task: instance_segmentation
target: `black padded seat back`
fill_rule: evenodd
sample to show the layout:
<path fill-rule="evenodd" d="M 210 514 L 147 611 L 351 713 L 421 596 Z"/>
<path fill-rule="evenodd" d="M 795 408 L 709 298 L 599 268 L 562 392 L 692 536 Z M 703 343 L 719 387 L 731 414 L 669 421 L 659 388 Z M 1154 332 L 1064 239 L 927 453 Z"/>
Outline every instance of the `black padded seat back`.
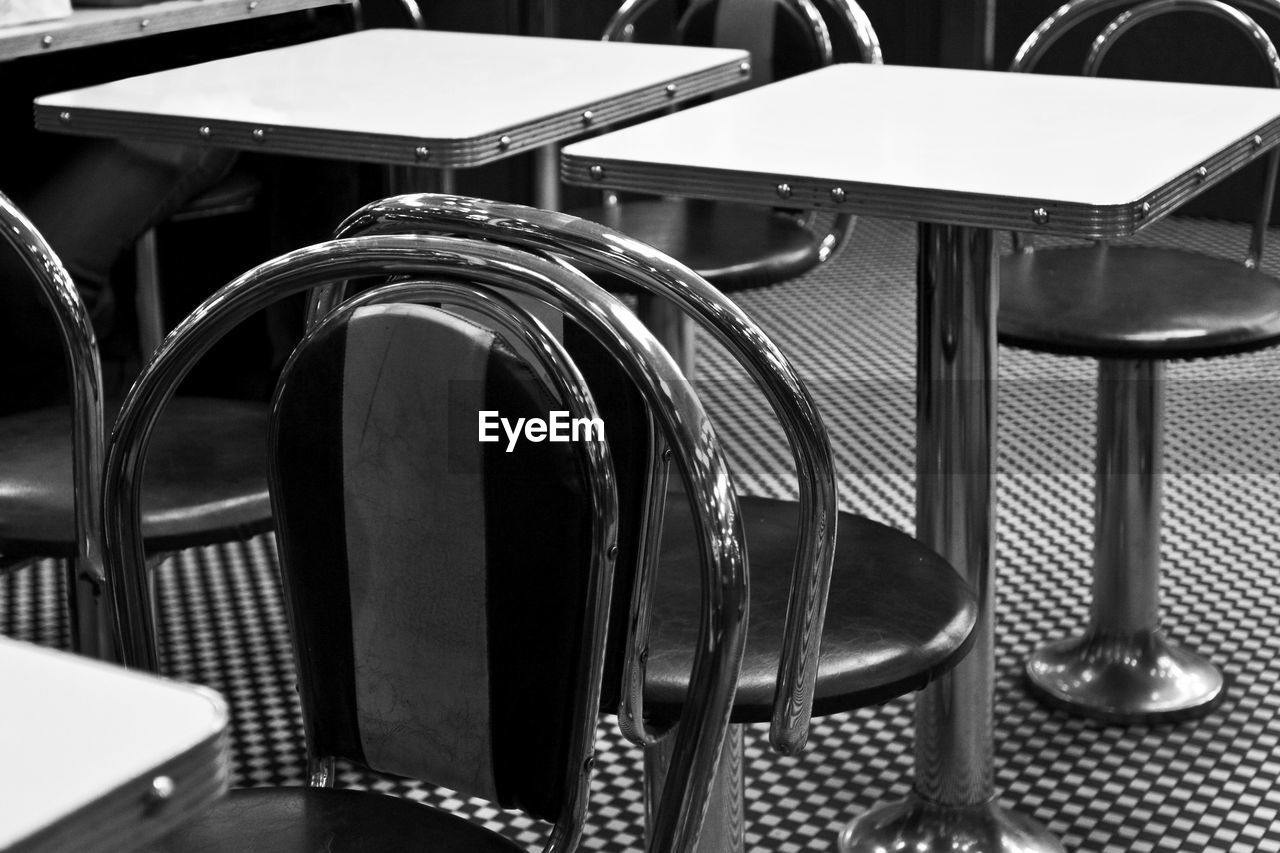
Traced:
<path fill-rule="evenodd" d="M 811 24 L 792 1 L 785 0 L 701 0 L 693 3 L 681 18 L 677 29 L 679 43 L 696 46 L 711 46 L 746 50 L 752 55 L 752 73 L 750 82 L 728 91 L 740 91 L 811 71 L 830 62 L 815 37 Z"/>
<path fill-rule="evenodd" d="M 495 333 L 434 307 L 396 304 L 362 308 L 304 340 L 286 367 L 276 394 L 271 439 L 273 505 L 277 516 L 282 570 L 299 663 L 299 686 L 311 754 L 352 759 L 379 771 L 422 779 L 554 822 L 560 814 L 567 777 L 579 768 L 568 754 L 591 560 L 591 516 L 579 443 L 517 441 L 479 442 L 480 412 L 496 412 L 511 423 L 564 409 Z"/>

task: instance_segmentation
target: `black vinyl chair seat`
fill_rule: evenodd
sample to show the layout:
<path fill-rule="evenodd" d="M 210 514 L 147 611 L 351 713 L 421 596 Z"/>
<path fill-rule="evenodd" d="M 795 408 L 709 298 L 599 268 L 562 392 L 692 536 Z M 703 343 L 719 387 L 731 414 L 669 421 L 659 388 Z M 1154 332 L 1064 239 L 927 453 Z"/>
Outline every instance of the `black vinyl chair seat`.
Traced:
<path fill-rule="evenodd" d="M 143 849 L 148 853 L 217 853 L 313 853 L 332 850 L 347 853 L 380 853 L 405 849 L 410 842 L 415 851 L 462 850 L 477 853 L 528 853 L 522 845 L 456 816 L 403 798 L 333 788 L 293 787 L 237 789 L 162 839 Z"/>
<path fill-rule="evenodd" d="M 209 398 L 175 398 L 162 419 L 144 481 L 142 506 L 144 535 L 149 552 L 158 552 L 246 538 L 273 527 L 265 474 L 267 409 L 264 404 Z M 0 469 L 6 473 L 0 484 L 0 553 L 6 561 L 33 556 L 74 557 L 76 550 L 69 414 L 65 407 L 52 407 L 0 418 L 0 431 L 7 439 L 0 447 Z M 107 423 L 113 420 L 119 401 L 109 401 L 106 406 Z"/>
<path fill-rule="evenodd" d="M 572 211 L 575 216 L 605 224 L 654 247 L 690 267 L 719 290 L 726 293 L 767 286 L 798 277 L 820 263 L 821 242 L 796 216 L 774 209 L 696 200 L 656 198 L 630 200 L 616 206 L 601 205 Z M 640 292 L 620 276 L 591 271 L 593 279 L 612 292 Z"/>
<path fill-rule="evenodd" d="M 883 702 L 921 688 L 960 661 L 972 643 L 978 605 L 971 589 L 945 560 L 907 534 L 860 516 L 841 511 L 838 520 L 838 548 L 832 574 L 813 712 L 819 716 Z M 797 527 L 795 502 L 745 496 L 739 499 L 746 529 L 751 564 L 751 611 L 747 643 L 731 720 L 736 723 L 767 722 L 770 718 L 779 665 L 780 647 Z M 696 613 L 701 587 L 697 571 L 675 571 L 699 565 L 691 518 L 682 502 L 672 497 L 665 520 L 646 682 L 646 708 L 654 718 L 674 721 L 685 696 L 697 629 Z"/>
<path fill-rule="evenodd" d="M 1159 359 L 1206 357 L 1258 349 L 1280 341 L 1280 281 L 1241 262 L 1178 249 L 1103 245 L 1043 249 L 1001 257 L 999 331 L 1001 343 L 1036 351 L 1101 358 Z"/>

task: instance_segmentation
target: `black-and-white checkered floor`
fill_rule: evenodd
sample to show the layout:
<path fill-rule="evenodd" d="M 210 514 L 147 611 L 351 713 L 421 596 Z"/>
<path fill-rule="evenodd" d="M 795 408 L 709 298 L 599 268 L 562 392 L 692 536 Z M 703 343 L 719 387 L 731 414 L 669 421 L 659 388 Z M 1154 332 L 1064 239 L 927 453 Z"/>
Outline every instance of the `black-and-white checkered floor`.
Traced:
<path fill-rule="evenodd" d="M 1230 697 L 1206 719 L 1176 725 L 1119 727 L 1079 719 L 1037 705 L 1019 683 L 1021 662 L 1038 643 L 1076 631 L 1088 609 L 1092 474 L 1093 368 L 1089 361 L 1006 351 L 1001 354 L 999 519 L 995 703 L 997 784 L 1003 803 L 1046 824 L 1073 851 L 1280 851 L 1280 440 L 1280 352 L 1171 365 L 1167 420 L 1163 608 L 1168 634 L 1214 659 L 1230 677 Z M 849 249 L 820 271 L 787 285 L 743 296 L 742 302 L 791 356 L 818 398 L 836 449 L 844 506 L 909 530 L 912 524 L 915 229 L 908 224 L 863 220 Z M 234 780 L 241 785 L 300 783 L 302 776 L 300 726 L 270 537 L 179 554 L 159 572 L 165 635 L 173 675 L 215 686 L 234 708 Z M 879 708 L 817 720 L 807 753 L 791 759 L 772 756 L 760 731 L 748 734 L 748 846 L 782 853 L 830 848 L 841 825 L 876 803 L 906 794 L 912 779 L 912 701 L 906 697 Z M 741 492 L 790 495 L 793 480 L 780 432 L 742 376 L 705 340 L 699 354 L 699 384 L 731 453 Z M 641 849 L 642 821 L 638 755 L 607 722 L 602 727 L 588 848 L 621 852 Z M 50 645 L 64 645 L 58 566 L 48 562 L 0 578 L 0 632 Z M 536 847 L 543 838 L 541 826 L 401 780 L 379 781 L 351 772 L 346 782 L 446 804 Z M 1152 227 L 1143 239 L 1242 255 L 1247 235 L 1236 225 L 1167 220 Z"/>

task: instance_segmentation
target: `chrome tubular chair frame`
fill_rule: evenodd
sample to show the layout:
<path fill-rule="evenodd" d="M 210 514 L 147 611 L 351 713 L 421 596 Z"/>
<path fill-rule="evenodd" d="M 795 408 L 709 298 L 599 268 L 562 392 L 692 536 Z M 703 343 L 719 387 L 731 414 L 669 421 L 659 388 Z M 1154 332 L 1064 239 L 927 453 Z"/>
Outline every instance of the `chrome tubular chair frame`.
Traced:
<path fill-rule="evenodd" d="M 105 579 L 100 521 L 98 514 L 103 454 L 104 418 L 103 381 L 95 334 L 87 311 L 72 280 L 53 250 L 26 217 L 4 195 L 0 193 L 0 220 L 6 244 L 16 252 L 37 282 L 53 313 L 66 356 L 72 402 L 70 409 L 76 541 L 76 555 L 70 566 L 72 576 L 67 577 L 72 648 L 94 657 L 108 657 L 112 641 L 109 621 L 101 610 Z"/>
<path fill-rule="evenodd" d="M 771 742 L 780 753 L 797 753 L 806 741 L 818 667 L 818 652 L 835 549 L 837 501 L 833 456 L 816 404 L 790 362 L 739 307 L 684 266 L 619 232 L 572 216 L 515 205 L 448 196 L 417 195 L 394 198 L 371 204 L 351 216 L 338 230 L 340 238 L 375 233 L 453 233 L 545 252 L 624 275 L 656 296 L 672 301 L 719 340 L 760 384 L 784 428 L 795 457 L 799 488 L 799 530 L 772 721 Z M 644 716 L 638 687 L 644 683 L 643 630 L 631 633 L 625 675 L 627 706 L 620 709 L 620 720 L 628 729 L 628 736 L 642 743 Z M 310 318 L 321 316 L 342 296 L 340 287 L 316 291 L 311 307 Z M 632 603 L 631 624 L 646 625 L 650 603 L 643 600 Z M 647 594 L 651 587 L 652 560 L 641 564 L 636 589 Z M 661 520 L 661 512 L 646 520 L 645 543 L 655 541 L 654 519 Z"/>
<path fill-rule="evenodd" d="M 639 18 L 659 1 L 657 0 L 626 0 L 614 14 L 606 25 L 602 40 L 607 41 L 632 41 L 634 34 L 634 30 Z M 819 48 L 825 60 L 824 65 L 832 62 L 833 50 L 829 31 L 820 13 L 811 0 L 784 0 L 806 20 L 819 38 Z"/>
<path fill-rule="evenodd" d="M 691 850 L 696 841 L 702 815 L 683 812 L 683 802 L 705 803 L 725 732 L 744 643 L 747 612 L 747 577 L 741 523 L 728 471 L 704 412 L 668 355 L 622 304 L 600 291 L 588 279 L 565 266 L 507 246 L 421 235 L 382 235 L 339 240 L 295 251 L 245 274 L 213 295 L 171 333 L 135 384 L 123 406 L 108 451 L 104 493 L 105 557 L 127 665 L 155 667 L 156 651 L 150 629 L 150 605 L 138 526 L 138 484 L 152 430 L 174 387 L 207 349 L 244 319 L 280 298 L 336 281 L 387 275 L 414 279 L 457 280 L 510 290 L 555 304 L 597 338 L 617 358 L 644 395 L 663 428 L 694 501 L 704 567 L 704 605 L 700 622 L 701 650 L 694 672 L 702 694 L 691 698 L 680 721 L 672 773 L 663 792 L 662 809 L 650 837 L 650 850 Z M 315 776 L 325 777 L 322 761 Z"/>

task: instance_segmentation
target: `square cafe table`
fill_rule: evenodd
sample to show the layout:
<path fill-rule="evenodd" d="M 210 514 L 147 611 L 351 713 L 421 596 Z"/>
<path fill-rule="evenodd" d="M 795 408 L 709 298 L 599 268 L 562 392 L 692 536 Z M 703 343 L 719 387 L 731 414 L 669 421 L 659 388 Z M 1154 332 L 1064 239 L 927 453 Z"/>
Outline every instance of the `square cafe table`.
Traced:
<path fill-rule="evenodd" d="M 91 7 L 75 6 L 69 16 L 18 25 L 0 27 L 0 61 L 85 47 L 178 31 L 335 5 L 345 5 L 351 0 L 162 0 L 138 5 Z"/>
<path fill-rule="evenodd" d="M 993 773 L 994 600 L 997 256 L 993 228 L 1092 238 L 1116 238 L 1136 232 L 1280 143 L 1280 91 L 1265 89 L 875 65 L 837 65 L 566 147 L 561 172 L 569 183 L 741 202 L 857 213 L 918 221 L 917 487 L 915 532 L 966 576 L 980 598 L 979 637 L 966 660 L 917 696 L 915 791 L 905 802 L 883 804 L 846 827 L 839 842 L 846 853 L 897 849 L 995 851 L 1062 850 L 1042 826 L 997 804 Z"/>
<path fill-rule="evenodd" d="M 218 694 L 205 688 L 182 684 L 63 652 L 0 637 L 0 678 L 7 687 L 6 700 L 0 704 L 0 751 L 7 767 L 0 784 L 0 849 L 24 853 L 115 853 L 139 848 L 199 811 L 227 789 L 229 774 L 228 707 Z"/>
<path fill-rule="evenodd" d="M 442 191 L 450 191 L 450 170 L 483 165 L 525 151 L 539 149 L 609 124 L 639 117 L 737 83 L 749 72 L 748 53 L 738 50 L 400 29 L 375 29 L 178 68 L 38 98 L 35 103 L 35 127 L 61 133 L 199 145 L 429 168 L 442 174 Z M 540 204 L 554 207 L 554 188 L 546 185 Z"/>

